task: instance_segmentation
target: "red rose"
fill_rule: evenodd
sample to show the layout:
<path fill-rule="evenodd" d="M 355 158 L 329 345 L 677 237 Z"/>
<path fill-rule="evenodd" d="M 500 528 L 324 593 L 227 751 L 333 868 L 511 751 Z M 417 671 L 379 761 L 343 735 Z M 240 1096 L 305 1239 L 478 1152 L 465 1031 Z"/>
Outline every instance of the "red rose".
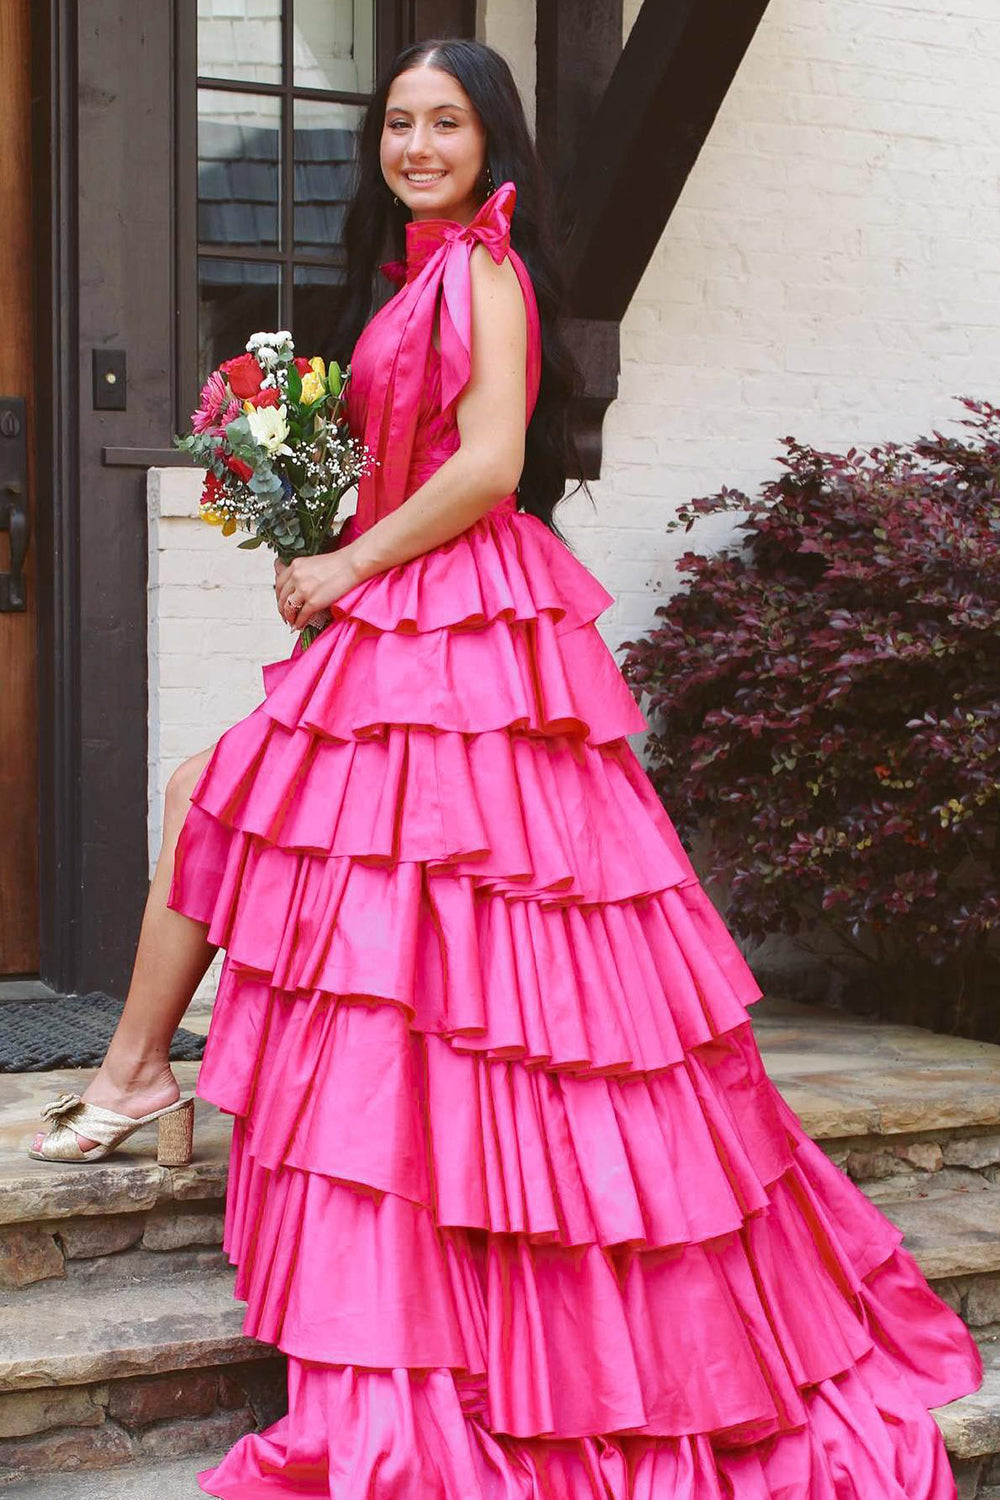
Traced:
<path fill-rule="evenodd" d="M 225 466 L 234 474 L 244 482 L 248 481 L 252 477 L 254 472 L 253 468 L 244 461 L 232 455 L 226 455 L 224 459 Z"/>
<path fill-rule="evenodd" d="M 301 356 L 296 356 L 293 360 L 296 369 L 302 375 L 309 373 L 312 367 L 308 358 Z"/>
<path fill-rule="evenodd" d="M 260 389 L 254 396 L 247 398 L 256 409 L 280 405 L 281 394 L 276 386 L 268 386 Z"/>
<path fill-rule="evenodd" d="M 257 394 L 264 378 L 264 373 L 254 356 L 250 352 L 222 363 L 219 368 L 227 377 L 234 396 L 241 400 L 252 398 Z"/>
<path fill-rule="evenodd" d="M 206 475 L 201 498 L 201 505 L 210 507 L 214 506 L 223 490 L 221 482 L 213 472 L 209 471 Z"/>

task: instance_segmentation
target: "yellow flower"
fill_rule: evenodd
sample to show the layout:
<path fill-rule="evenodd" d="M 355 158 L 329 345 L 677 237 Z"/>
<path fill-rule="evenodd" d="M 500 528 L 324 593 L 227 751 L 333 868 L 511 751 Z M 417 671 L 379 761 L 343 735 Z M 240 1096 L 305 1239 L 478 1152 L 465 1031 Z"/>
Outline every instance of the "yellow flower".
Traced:
<path fill-rule="evenodd" d="M 202 507 L 201 512 L 201 519 L 209 524 L 216 526 L 221 525 L 223 521 L 222 516 L 216 511 L 210 507 Z"/>
<path fill-rule="evenodd" d="M 309 362 L 312 369 L 325 383 L 326 374 L 325 362 L 321 356 L 313 356 Z"/>
<path fill-rule="evenodd" d="M 302 398 L 303 402 L 311 404 L 323 398 L 326 394 L 326 383 L 317 372 L 311 371 L 302 377 Z"/>

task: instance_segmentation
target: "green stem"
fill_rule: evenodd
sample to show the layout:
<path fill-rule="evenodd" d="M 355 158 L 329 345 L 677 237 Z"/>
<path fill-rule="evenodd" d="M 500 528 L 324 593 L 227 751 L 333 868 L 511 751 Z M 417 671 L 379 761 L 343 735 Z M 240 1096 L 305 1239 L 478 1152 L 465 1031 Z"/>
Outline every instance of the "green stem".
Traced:
<path fill-rule="evenodd" d="M 321 624 L 311 623 L 303 627 L 299 634 L 300 643 L 300 651 L 305 651 L 309 647 L 322 631 L 328 621 Z"/>
<path fill-rule="evenodd" d="M 830 933 L 837 942 L 849 952 L 876 968 L 878 967 L 878 959 L 868 952 L 847 934 L 829 914 L 815 901 L 806 897 L 800 897 L 800 904 L 804 910 L 811 910 L 819 924 Z"/>

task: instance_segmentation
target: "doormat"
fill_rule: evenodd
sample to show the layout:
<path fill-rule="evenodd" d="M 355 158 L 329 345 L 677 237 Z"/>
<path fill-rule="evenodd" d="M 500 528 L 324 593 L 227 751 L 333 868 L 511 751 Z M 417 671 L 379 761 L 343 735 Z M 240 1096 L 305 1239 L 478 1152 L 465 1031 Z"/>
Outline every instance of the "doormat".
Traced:
<path fill-rule="evenodd" d="M 123 1008 L 123 1002 L 99 992 L 81 996 L 67 996 L 0 1003 L 0 1073 L 35 1072 L 67 1067 L 96 1067 L 102 1060 Z M 175 1033 L 169 1055 L 172 1060 L 201 1060 L 207 1038 L 181 1028 Z"/>

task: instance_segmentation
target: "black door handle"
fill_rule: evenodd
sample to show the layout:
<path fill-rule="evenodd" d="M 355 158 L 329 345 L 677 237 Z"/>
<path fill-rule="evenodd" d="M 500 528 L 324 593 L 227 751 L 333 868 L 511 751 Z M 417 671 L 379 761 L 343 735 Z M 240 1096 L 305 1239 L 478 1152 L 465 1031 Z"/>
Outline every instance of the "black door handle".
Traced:
<path fill-rule="evenodd" d="M 0 530 L 8 531 L 10 539 L 10 566 L 8 571 L 0 573 L 0 612 L 24 612 L 26 605 L 23 570 L 29 544 L 30 530 L 26 499 L 27 481 L 27 456 L 25 399 L 20 397 L 0 397 Z"/>

